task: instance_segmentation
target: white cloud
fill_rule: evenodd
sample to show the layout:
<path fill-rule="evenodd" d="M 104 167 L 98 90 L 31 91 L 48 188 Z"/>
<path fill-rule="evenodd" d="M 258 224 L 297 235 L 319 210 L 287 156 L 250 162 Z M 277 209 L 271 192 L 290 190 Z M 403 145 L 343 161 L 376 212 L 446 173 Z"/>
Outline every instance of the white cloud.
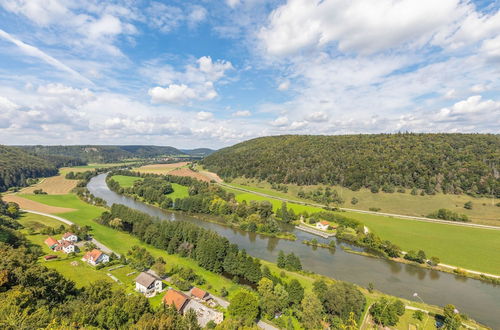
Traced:
<path fill-rule="evenodd" d="M 232 116 L 237 117 L 247 117 L 251 116 L 251 112 L 247 110 L 240 110 L 235 112 L 234 113 L 233 111 Z"/>
<path fill-rule="evenodd" d="M 146 21 L 153 27 L 156 28 L 165 33 L 167 33 L 178 27 L 184 19 L 184 15 L 181 9 L 177 7 L 171 6 L 166 5 L 162 3 L 153 1 L 150 5 L 145 11 L 147 15 Z"/>
<path fill-rule="evenodd" d="M 444 98 L 448 99 L 452 99 L 456 97 L 457 95 L 457 91 L 455 89 L 451 89 L 445 92 L 447 93 L 444 94 Z"/>
<path fill-rule="evenodd" d="M 286 126 L 288 124 L 289 120 L 287 116 L 281 116 L 272 121 L 271 124 L 272 126 L 281 127 Z"/>
<path fill-rule="evenodd" d="M 191 27 L 195 27 L 198 24 L 206 19 L 207 15 L 207 11 L 204 7 L 198 6 L 193 6 L 187 18 L 188 23 Z"/>
<path fill-rule="evenodd" d="M 240 0 L 226 0 L 226 4 L 230 7 L 233 8 L 240 4 Z"/>
<path fill-rule="evenodd" d="M 74 77 L 79 80 L 88 84 L 92 84 L 92 82 L 83 76 L 79 73 L 60 61 L 49 55 L 39 49 L 13 37 L 8 33 L 0 29 L 0 37 L 14 44 L 25 54 L 29 56 L 38 58 L 58 69 L 70 73 Z"/>
<path fill-rule="evenodd" d="M 17 14 L 21 14 L 41 26 L 46 26 L 64 18 L 68 15 L 68 10 L 62 1 L 54 0 L 39 1 L 33 0 L 2 0 L 0 3 L 6 10 Z"/>
<path fill-rule="evenodd" d="M 198 112 L 196 117 L 197 117 L 198 120 L 203 121 L 209 120 L 213 119 L 214 116 L 213 113 L 204 111 L 199 111 L 201 112 Z"/>
<path fill-rule="evenodd" d="M 158 86 L 151 89 L 148 92 L 151 97 L 153 102 L 180 103 L 185 103 L 191 100 L 213 100 L 219 95 L 215 89 L 214 84 L 225 76 L 226 71 L 233 69 L 232 63 L 226 61 L 220 60 L 213 62 L 210 56 L 203 56 L 196 60 L 196 65 L 188 65 L 185 71 L 177 71 L 169 66 L 159 68 L 154 64 L 141 70 L 141 73 L 149 78 L 152 77 L 156 82 L 169 84 L 166 88 Z"/>
<path fill-rule="evenodd" d="M 281 82 L 278 87 L 278 90 L 283 91 L 288 90 L 290 86 L 290 81 L 288 80 L 284 80 L 286 81 Z"/>
<path fill-rule="evenodd" d="M 484 41 L 481 48 L 481 51 L 486 54 L 489 58 L 494 59 L 500 59 L 500 34 L 495 38 L 489 39 Z M 498 30 L 500 31 L 500 26 Z"/>
<path fill-rule="evenodd" d="M 158 103 L 164 102 L 169 103 L 182 103 L 188 100 L 197 98 L 196 92 L 191 88 L 183 84 L 179 85 L 175 84 L 172 84 L 165 88 L 159 87 L 155 87 L 149 90 L 148 93 L 150 95 L 153 102 Z"/>
<path fill-rule="evenodd" d="M 307 120 L 311 122 L 324 122 L 328 121 L 328 116 L 325 112 L 317 111 L 319 112 L 314 112 L 310 114 L 306 117 Z"/>

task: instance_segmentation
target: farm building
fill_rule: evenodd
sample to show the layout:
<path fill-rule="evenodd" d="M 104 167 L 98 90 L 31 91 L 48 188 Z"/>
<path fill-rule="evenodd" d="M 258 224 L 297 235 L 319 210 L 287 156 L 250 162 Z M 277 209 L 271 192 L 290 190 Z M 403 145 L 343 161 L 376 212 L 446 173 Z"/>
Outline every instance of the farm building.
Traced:
<path fill-rule="evenodd" d="M 209 296 L 207 292 L 196 287 L 195 287 L 191 289 L 190 293 L 192 298 L 198 298 L 196 299 L 204 300 Z"/>
<path fill-rule="evenodd" d="M 105 263 L 109 262 L 109 256 L 101 251 L 96 249 L 92 249 L 94 250 L 88 252 L 83 256 L 82 261 L 84 261 L 94 266 L 95 266 L 101 263 Z"/>
<path fill-rule="evenodd" d="M 148 296 L 154 296 L 156 293 L 161 291 L 163 287 L 162 281 L 158 278 L 149 273 L 143 272 L 137 276 L 135 280 L 136 286 L 136 291 L 140 292 Z"/>

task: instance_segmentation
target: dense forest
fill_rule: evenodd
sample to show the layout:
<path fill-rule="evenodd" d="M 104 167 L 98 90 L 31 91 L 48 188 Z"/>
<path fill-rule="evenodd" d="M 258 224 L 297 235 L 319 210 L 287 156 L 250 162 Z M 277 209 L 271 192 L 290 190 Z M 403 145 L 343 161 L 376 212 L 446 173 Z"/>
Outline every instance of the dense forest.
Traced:
<path fill-rule="evenodd" d="M 19 146 L 30 153 L 39 156 L 53 155 L 77 158 L 90 163 L 101 163 L 118 162 L 130 159 L 142 159 L 181 155 L 186 154 L 181 151 L 173 147 L 165 146 L 101 146 L 97 145 L 51 146 L 46 146 L 39 145 L 35 146 Z"/>
<path fill-rule="evenodd" d="M 387 192 L 393 192 L 395 187 L 420 189 L 427 194 L 439 192 L 458 194 L 465 193 L 473 195 L 495 195 L 500 198 L 500 135 L 484 134 L 421 134 L 402 133 L 398 134 L 327 136 L 292 135 L 257 138 L 220 150 L 205 158 L 202 163 L 205 167 L 226 179 L 244 176 L 268 181 L 275 184 L 292 183 L 300 185 L 326 184 L 331 185 L 340 185 L 356 190 L 364 187 L 369 188 L 375 193 L 381 189 Z"/>
<path fill-rule="evenodd" d="M 54 161 L 48 158 L 44 158 L 33 156 L 18 148 L 3 146 L 0 145 L 0 191 L 4 191 L 11 187 L 25 186 L 31 183 L 30 179 L 41 177 L 52 176 L 58 174 L 57 166 L 63 160 Z"/>

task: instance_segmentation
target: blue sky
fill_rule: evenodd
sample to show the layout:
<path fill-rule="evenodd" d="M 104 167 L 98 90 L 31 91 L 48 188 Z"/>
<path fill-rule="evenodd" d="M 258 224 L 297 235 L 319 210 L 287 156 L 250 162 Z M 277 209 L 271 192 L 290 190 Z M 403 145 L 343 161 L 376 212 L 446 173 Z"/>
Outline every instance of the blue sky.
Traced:
<path fill-rule="evenodd" d="M 418 132 L 500 132 L 500 6 L 498 1 L 420 0 L 296 0 L 140 1 L 0 0 L 0 144 L 147 144 L 218 148 L 259 136 L 282 134 L 341 134 L 409 131 Z"/>

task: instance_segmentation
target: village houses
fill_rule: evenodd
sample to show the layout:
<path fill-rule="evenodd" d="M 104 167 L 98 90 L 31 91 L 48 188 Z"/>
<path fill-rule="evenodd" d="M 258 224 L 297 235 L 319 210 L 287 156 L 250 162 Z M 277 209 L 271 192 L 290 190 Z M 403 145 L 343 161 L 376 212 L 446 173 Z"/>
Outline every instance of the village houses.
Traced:
<path fill-rule="evenodd" d="M 317 222 L 316 224 L 316 228 L 320 229 L 321 230 L 328 230 L 329 226 L 330 226 L 329 222 L 322 220 L 324 221 Z"/>
<path fill-rule="evenodd" d="M 102 263 L 106 263 L 109 262 L 109 256 L 101 251 L 97 249 L 93 249 L 93 250 L 88 252 L 83 256 L 82 261 L 84 261 L 90 264 L 91 265 L 95 266 Z"/>
<path fill-rule="evenodd" d="M 154 296 L 157 292 L 161 292 L 163 288 L 163 284 L 161 280 L 155 276 L 149 273 L 145 272 L 141 272 L 135 280 L 136 287 L 136 291 L 143 293 L 146 297 Z"/>
<path fill-rule="evenodd" d="M 67 232 L 63 235 L 62 240 L 64 241 L 73 242 L 71 243 L 76 243 L 78 240 L 78 236 L 73 233 L 69 232 Z"/>

